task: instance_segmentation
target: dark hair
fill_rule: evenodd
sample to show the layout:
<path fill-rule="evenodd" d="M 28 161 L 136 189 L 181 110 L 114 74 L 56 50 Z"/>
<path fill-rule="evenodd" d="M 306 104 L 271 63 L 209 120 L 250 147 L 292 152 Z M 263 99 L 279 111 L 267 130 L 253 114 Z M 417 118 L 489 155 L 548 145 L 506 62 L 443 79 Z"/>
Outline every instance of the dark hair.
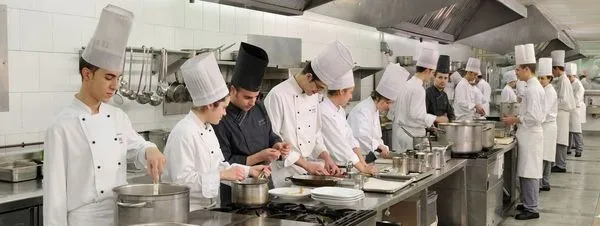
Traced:
<path fill-rule="evenodd" d="M 416 72 L 419 73 L 423 72 L 429 68 L 422 67 L 420 66 L 416 66 Z"/>
<path fill-rule="evenodd" d="M 563 66 L 553 66 L 552 69 L 558 69 L 562 71 L 564 71 L 565 70 Z"/>
<path fill-rule="evenodd" d="M 82 71 L 84 68 L 88 68 L 90 70 L 94 73 L 99 69 L 99 67 L 92 64 L 91 64 L 85 60 L 80 56 L 79 59 L 79 72 L 83 81 L 83 76 Z"/>
<path fill-rule="evenodd" d="M 530 73 L 535 73 L 536 71 L 536 64 L 522 64 L 518 66 L 521 68 L 530 68 L 528 69 L 532 72 Z"/>
<path fill-rule="evenodd" d="M 321 81 L 321 79 L 315 73 L 313 69 L 312 68 L 310 60 L 303 69 L 301 73 L 304 74 L 306 74 L 310 73 L 312 75 L 313 81 Z"/>
<path fill-rule="evenodd" d="M 550 80 L 550 82 L 552 82 L 554 77 L 553 75 L 544 76 L 546 77 L 546 78 Z"/>
<path fill-rule="evenodd" d="M 341 90 L 328 90 L 327 93 L 328 96 L 333 96 L 339 93 L 341 93 Z"/>
<path fill-rule="evenodd" d="M 447 78 L 449 81 L 450 74 L 444 73 L 437 71 L 436 72 L 434 77 L 437 78 L 437 76 L 441 74 L 445 74 L 448 78 Z"/>
<path fill-rule="evenodd" d="M 225 100 L 229 95 L 228 93 L 227 95 L 220 99 L 214 102 L 207 105 L 202 106 L 198 106 L 192 107 L 192 110 L 201 111 L 207 110 L 208 108 L 208 106 L 217 107 L 219 103 L 224 102 Z"/>
<path fill-rule="evenodd" d="M 388 101 L 391 99 L 389 99 L 386 97 L 385 97 L 375 90 L 373 90 L 370 95 L 373 100 L 376 101 L 381 100 Z"/>

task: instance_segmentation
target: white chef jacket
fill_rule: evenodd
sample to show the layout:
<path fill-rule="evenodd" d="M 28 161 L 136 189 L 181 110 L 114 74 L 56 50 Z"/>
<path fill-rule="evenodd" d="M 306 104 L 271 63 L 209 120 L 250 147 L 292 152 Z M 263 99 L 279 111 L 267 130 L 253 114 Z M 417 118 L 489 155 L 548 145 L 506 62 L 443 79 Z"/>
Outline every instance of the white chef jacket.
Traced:
<path fill-rule="evenodd" d="M 218 140 L 214 131 L 210 123 L 202 122 L 191 110 L 184 118 L 177 123 L 170 133 L 169 137 L 165 146 L 164 154 L 168 160 L 163 181 L 190 186 L 190 211 L 206 208 L 216 204 L 214 199 L 218 196 L 220 184 L 220 171 L 234 166 L 238 166 L 244 168 L 246 178 L 250 167 L 237 164 L 230 165 L 224 158 L 220 148 Z"/>
<path fill-rule="evenodd" d="M 542 125 L 543 129 L 543 160 L 553 162 L 555 161 L 556 152 L 557 130 L 557 117 L 558 113 L 557 96 L 556 92 L 552 85 L 553 84 L 549 84 L 544 88 L 545 94 L 546 115 L 545 120 Z"/>
<path fill-rule="evenodd" d="M 281 137 L 283 141 L 291 144 L 292 150 L 285 160 L 285 167 L 289 166 L 296 162 L 300 157 L 317 157 L 324 151 L 326 151 L 321 134 L 321 125 L 318 106 L 319 99 L 317 94 L 309 95 L 305 94 L 293 76 L 285 81 L 272 88 L 265 98 L 264 103 L 273 128 L 273 132 Z"/>
<path fill-rule="evenodd" d="M 476 93 L 475 87 L 470 84 L 467 79 L 463 78 L 458 84 L 455 90 L 455 96 L 453 106 L 457 120 L 472 120 L 475 112 L 475 103 Z"/>
<path fill-rule="evenodd" d="M 579 79 L 575 78 L 571 85 L 572 85 L 575 103 L 575 109 L 571 111 L 570 120 L 570 127 L 569 132 L 576 132 L 580 133 L 582 131 L 581 127 L 581 123 L 585 123 L 585 117 L 586 117 L 585 113 L 586 109 L 584 97 L 585 90 L 582 84 Z"/>
<path fill-rule="evenodd" d="M 520 124 L 518 128 L 516 136 L 518 140 L 519 147 L 517 169 L 517 175 L 520 177 L 537 179 L 542 178 L 543 158 L 543 146 L 538 142 L 543 141 L 543 132 L 542 123 L 544 122 L 546 114 L 545 97 L 545 91 L 539 82 L 536 77 L 531 77 L 527 82 L 524 90 L 522 103 L 519 109 L 520 114 Z"/>
<path fill-rule="evenodd" d="M 485 111 L 485 113 L 487 116 L 490 112 L 491 89 L 491 88 L 488 82 L 482 79 L 481 79 L 476 86 L 481 91 L 482 95 L 482 105 Z"/>
<path fill-rule="evenodd" d="M 358 141 L 360 145 L 361 154 L 366 155 L 370 152 L 376 150 L 381 145 L 385 146 L 382 137 L 381 122 L 380 124 L 379 112 L 376 107 L 374 101 L 370 96 L 355 106 L 350 112 L 347 120 L 352 130 L 354 136 Z"/>
<path fill-rule="evenodd" d="M 501 93 L 501 103 L 516 103 L 517 101 L 517 96 L 515 91 L 511 86 L 507 84 L 503 89 Z"/>
<path fill-rule="evenodd" d="M 79 225 L 86 225 L 92 221 L 96 225 L 113 225 L 114 203 L 115 194 L 111 191 L 115 187 L 127 184 L 126 177 L 127 160 L 133 161 L 137 168 L 145 168 L 145 149 L 157 146 L 146 141 L 134 130 L 128 117 L 122 110 L 108 104 L 101 103 L 97 114 L 92 114 L 92 109 L 75 97 L 72 104 L 61 111 L 51 126 L 47 129 L 44 142 L 44 163 L 43 197 L 44 225 L 52 226 Z"/>
<path fill-rule="evenodd" d="M 555 77 L 552 83 L 557 93 L 558 103 L 558 110 L 569 111 L 573 110 L 576 106 L 573 89 L 571 84 L 566 75 L 563 74 L 559 77 Z"/>
<path fill-rule="evenodd" d="M 425 136 L 426 134 L 425 128 L 432 126 L 436 118 L 436 115 L 427 114 L 426 107 L 426 93 L 423 87 L 423 81 L 415 75 L 402 86 L 399 87 L 400 91 L 394 104 L 395 114 L 393 122 L 393 130 L 395 142 L 392 148 L 401 152 L 412 148 L 412 139 L 403 131 L 402 127 L 414 136 Z"/>
<path fill-rule="evenodd" d="M 354 138 L 351 127 L 346 120 L 346 114 L 343 108 L 334 104 L 329 98 L 325 98 L 319 105 L 320 115 L 320 119 L 322 123 L 322 133 L 325 146 L 334 162 L 340 166 L 345 166 L 348 161 L 351 161 L 353 165 L 358 163 L 360 160 L 352 148 L 359 148 L 359 142 Z"/>
<path fill-rule="evenodd" d="M 557 117 L 558 111 L 558 104 L 557 95 L 555 90 L 552 84 L 548 84 L 544 89 L 545 93 L 546 115 L 544 123 L 545 122 L 555 122 Z"/>

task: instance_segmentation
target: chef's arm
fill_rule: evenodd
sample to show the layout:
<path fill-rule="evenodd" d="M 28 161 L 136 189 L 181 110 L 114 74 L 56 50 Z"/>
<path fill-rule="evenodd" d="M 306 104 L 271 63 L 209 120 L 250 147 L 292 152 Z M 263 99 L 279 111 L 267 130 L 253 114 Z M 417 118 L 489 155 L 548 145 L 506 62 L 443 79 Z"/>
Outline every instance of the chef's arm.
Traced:
<path fill-rule="evenodd" d="M 351 128 L 354 136 L 359 144 L 359 146 L 366 147 L 374 147 L 378 146 L 374 144 L 377 140 L 377 138 L 373 137 L 372 133 L 372 129 L 381 129 L 379 125 L 374 125 L 374 123 L 371 123 L 364 114 L 364 112 L 355 112 L 357 113 L 349 114 L 348 121 Z M 369 152 L 374 150 L 361 150 L 365 155 Z M 372 127 L 377 126 L 376 128 Z"/>
<path fill-rule="evenodd" d="M 64 160 L 66 159 L 65 152 L 70 148 L 66 145 L 65 136 L 61 129 L 54 127 L 52 127 L 47 130 L 44 142 L 44 160 L 45 164 L 43 164 L 44 171 L 43 200 L 43 214 L 44 212 L 43 225 L 56 226 L 68 225 L 67 215 L 68 211 L 67 206 L 67 193 L 66 189 L 67 185 L 66 178 L 66 167 L 69 163 Z"/>
<path fill-rule="evenodd" d="M 454 121 L 456 118 L 454 111 L 454 110 L 451 104 L 447 104 L 447 108 L 446 110 L 447 116 L 450 121 Z"/>
<path fill-rule="evenodd" d="M 353 148 L 354 155 L 355 153 L 361 163 L 365 163 L 366 165 L 366 161 L 360 150 L 360 148 L 356 147 L 358 148 Z"/>
<path fill-rule="evenodd" d="M 285 141 L 285 137 L 281 137 L 281 133 L 280 133 L 283 123 L 284 112 L 283 109 L 283 100 L 279 97 L 277 93 L 269 93 L 266 97 L 264 101 L 264 105 L 267 112 L 268 118 L 271 124 L 272 129 L 270 133 L 272 133 L 276 136 L 284 139 Z"/>
<path fill-rule="evenodd" d="M 409 113 L 409 118 L 415 120 L 417 124 L 418 123 L 424 128 L 426 128 L 432 126 L 436 119 L 435 115 L 428 114 L 424 105 L 423 107 L 423 102 L 426 98 L 425 93 L 418 92 L 411 94 L 413 95 L 410 102 Z"/>
<path fill-rule="evenodd" d="M 463 86 L 461 85 L 462 86 L 457 86 L 457 88 L 455 91 L 455 96 L 454 100 L 456 105 L 463 111 L 465 112 L 474 111 L 475 107 L 475 104 L 469 101 L 468 100 L 468 87 Z"/>
<path fill-rule="evenodd" d="M 124 126 L 123 137 L 123 141 L 127 146 L 127 160 L 132 161 L 137 169 L 143 169 L 147 167 L 147 163 L 146 159 L 147 155 L 153 152 L 160 152 L 155 144 L 148 141 L 144 140 L 144 138 L 134 130 L 130 121 L 127 115 L 124 115 L 123 122 L 121 122 Z"/>

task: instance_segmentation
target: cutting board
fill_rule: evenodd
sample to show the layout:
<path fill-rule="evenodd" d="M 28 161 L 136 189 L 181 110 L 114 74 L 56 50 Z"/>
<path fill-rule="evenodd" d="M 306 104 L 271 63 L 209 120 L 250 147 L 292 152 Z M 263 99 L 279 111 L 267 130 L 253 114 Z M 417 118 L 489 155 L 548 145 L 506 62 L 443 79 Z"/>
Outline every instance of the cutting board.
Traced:
<path fill-rule="evenodd" d="M 374 178 L 369 178 L 367 182 L 364 183 L 363 187 L 363 191 L 373 192 L 388 193 L 394 193 L 399 190 L 407 186 L 413 182 L 409 181 L 390 181 L 382 180 Z"/>
<path fill-rule="evenodd" d="M 495 142 L 498 144 L 505 145 L 512 143 L 514 141 L 514 137 L 506 137 L 502 138 L 495 138 Z"/>

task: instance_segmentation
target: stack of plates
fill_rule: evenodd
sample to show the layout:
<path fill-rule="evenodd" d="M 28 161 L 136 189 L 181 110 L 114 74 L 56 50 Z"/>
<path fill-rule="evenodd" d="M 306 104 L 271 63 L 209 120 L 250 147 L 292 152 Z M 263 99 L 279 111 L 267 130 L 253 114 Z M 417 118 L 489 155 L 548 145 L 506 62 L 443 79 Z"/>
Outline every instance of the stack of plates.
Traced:
<path fill-rule="evenodd" d="M 363 199 L 365 196 L 363 191 L 361 190 L 347 188 L 337 187 L 319 187 L 321 188 L 316 188 L 311 191 L 311 197 L 315 200 L 322 202 L 328 205 L 351 205 L 358 201 Z"/>

